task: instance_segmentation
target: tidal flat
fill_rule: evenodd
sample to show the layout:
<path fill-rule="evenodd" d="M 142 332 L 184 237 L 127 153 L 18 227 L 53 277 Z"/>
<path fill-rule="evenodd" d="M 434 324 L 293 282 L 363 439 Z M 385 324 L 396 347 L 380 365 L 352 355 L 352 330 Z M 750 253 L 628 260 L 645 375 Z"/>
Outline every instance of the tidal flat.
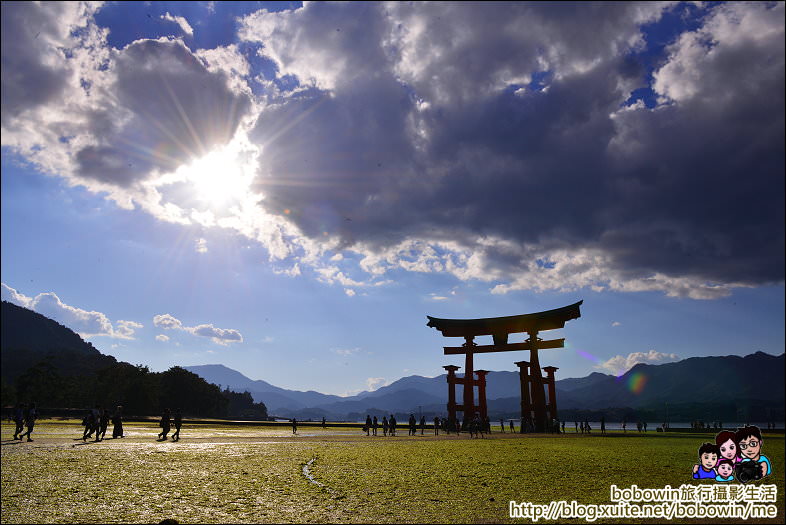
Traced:
<path fill-rule="evenodd" d="M 156 523 L 169 517 L 184 523 L 330 522 L 428 522 L 533 522 L 509 517 L 509 501 L 548 504 L 553 501 L 576 501 L 582 504 L 610 504 L 610 486 L 650 488 L 700 484 L 690 476 L 700 443 L 711 439 L 710 434 L 612 433 L 608 435 L 525 435 L 494 432 L 484 439 L 470 439 L 468 434 L 407 436 L 405 428 L 397 437 L 367 436 L 358 429 L 301 426 L 294 437 L 288 427 L 184 425 L 180 442 L 156 442 L 157 427 L 151 423 L 126 423 L 126 438 L 82 442 L 82 427 L 75 421 L 42 420 L 36 426 L 31 443 L 12 440 L 13 426 L 2 423 L 2 523 Z M 749 523 L 782 523 L 784 519 L 784 436 L 765 436 L 763 452 L 772 462 L 773 474 L 756 485 L 776 485 L 776 519 L 751 519 Z M 648 519 L 632 522 L 664 524 L 668 521 Z M 596 523 L 620 523 L 619 519 L 598 519 Z M 562 520 L 558 522 L 587 523 L 584 519 Z M 690 522 L 724 522 L 716 519 Z"/>

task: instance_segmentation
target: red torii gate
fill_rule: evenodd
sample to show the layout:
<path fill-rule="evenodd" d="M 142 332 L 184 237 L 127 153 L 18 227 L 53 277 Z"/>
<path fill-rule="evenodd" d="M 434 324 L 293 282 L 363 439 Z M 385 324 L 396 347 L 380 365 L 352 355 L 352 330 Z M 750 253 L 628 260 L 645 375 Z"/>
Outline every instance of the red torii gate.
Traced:
<path fill-rule="evenodd" d="M 579 306 L 584 302 L 580 301 L 571 305 L 552 310 L 515 316 L 475 319 L 442 319 L 429 316 L 427 326 L 435 328 L 446 337 L 462 337 L 466 340 L 460 347 L 444 347 L 444 355 L 465 355 L 464 378 L 457 377 L 455 373 L 460 367 L 453 365 L 445 366 L 449 388 L 448 412 L 450 420 L 457 422 L 456 413 L 462 411 L 467 424 L 477 411 L 484 420 L 487 416 L 485 391 L 487 370 L 474 370 L 473 356 L 477 353 L 484 353 L 526 350 L 530 351 L 530 361 L 519 361 L 521 388 L 521 411 L 522 423 L 531 422 L 536 432 L 543 432 L 547 427 L 547 420 L 555 419 L 557 414 L 554 373 L 557 367 L 540 367 L 538 350 L 564 347 L 564 339 L 543 340 L 538 337 L 538 332 L 562 328 L 567 321 L 581 317 Z M 508 343 L 508 336 L 512 333 L 527 333 L 529 337 L 522 343 Z M 493 345 L 479 345 L 473 341 L 476 336 L 492 335 Z M 455 397 L 455 388 L 457 384 L 463 385 L 463 403 L 457 405 Z M 475 405 L 475 385 L 479 395 L 478 406 Z M 548 404 L 543 386 L 548 384 Z M 541 370 L 546 371 L 547 377 L 543 377 Z"/>

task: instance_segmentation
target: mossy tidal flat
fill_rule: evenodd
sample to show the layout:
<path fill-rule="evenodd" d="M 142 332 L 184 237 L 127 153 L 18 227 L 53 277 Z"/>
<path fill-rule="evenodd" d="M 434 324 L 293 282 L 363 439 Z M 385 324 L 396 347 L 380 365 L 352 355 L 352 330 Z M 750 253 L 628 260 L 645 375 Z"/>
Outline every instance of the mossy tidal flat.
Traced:
<path fill-rule="evenodd" d="M 297 437 L 289 429 L 272 427 L 184 426 L 181 442 L 156 442 L 157 427 L 152 424 L 126 424 L 127 438 L 83 443 L 78 422 L 48 420 L 37 423 L 33 443 L 12 441 L 13 426 L 2 423 L 2 523 L 155 522 L 172 517 L 182 523 L 277 522 L 526 522 L 508 518 L 508 501 L 543 503 L 560 500 L 609 504 L 609 485 L 658 488 L 696 483 L 689 474 L 698 448 L 710 435 L 616 434 L 607 437 L 574 435 L 525 436 L 494 433 L 490 439 L 470 439 L 467 435 L 442 437 L 426 436 L 368 437 L 354 429 L 301 427 Z M 765 436 L 764 452 L 772 461 L 774 472 L 765 482 L 778 485 L 778 518 L 759 522 L 784 522 L 784 438 Z M 308 471 L 323 487 L 308 481 L 302 467 L 313 459 Z"/>

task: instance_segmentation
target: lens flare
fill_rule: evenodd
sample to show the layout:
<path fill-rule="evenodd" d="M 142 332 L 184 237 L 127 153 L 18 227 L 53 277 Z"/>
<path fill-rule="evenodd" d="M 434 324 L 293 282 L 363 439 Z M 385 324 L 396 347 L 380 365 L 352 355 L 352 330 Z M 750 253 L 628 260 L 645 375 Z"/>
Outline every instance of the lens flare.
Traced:
<path fill-rule="evenodd" d="M 582 357 L 592 362 L 596 363 L 600 363 L 601 361 L 600 359 L 593 355 L 587 352 L 577 349 L 576 350 L 577 354 Z"/>
<path fill-rule="evenodd" d="M 628 387 L 631 392 L 638 395 L 643 391 L 646 385 L 648 378 L 644 373 L 640 372 L 635 372 L 629 376 L 628 381 Z"/>

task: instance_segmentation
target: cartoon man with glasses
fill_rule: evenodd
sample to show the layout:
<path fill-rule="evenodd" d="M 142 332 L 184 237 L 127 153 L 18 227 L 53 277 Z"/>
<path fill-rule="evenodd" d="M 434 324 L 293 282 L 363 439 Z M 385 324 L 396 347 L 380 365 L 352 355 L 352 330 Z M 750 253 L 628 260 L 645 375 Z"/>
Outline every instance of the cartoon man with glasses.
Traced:
<path fill-rule="evenodd" d="M 769 475 L 772 471 L 769 458 L 761 454 L 762 441 L 760 429 L 756 426 L 746 426 L 740 428 L 736 431 L 734 440 L 743 462 L 752 461 L 759 463 L 761 470 L 762 477 Z"/>

